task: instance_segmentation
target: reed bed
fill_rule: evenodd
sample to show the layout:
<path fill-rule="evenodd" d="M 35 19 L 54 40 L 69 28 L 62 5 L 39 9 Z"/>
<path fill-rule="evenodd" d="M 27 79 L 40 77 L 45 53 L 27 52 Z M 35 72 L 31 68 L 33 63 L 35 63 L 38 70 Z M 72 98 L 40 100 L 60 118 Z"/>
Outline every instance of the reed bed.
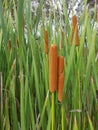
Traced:
<path fill-rule="evenodd" d="M 32 15 L 30 8 L 30 0 L 27 2 L 24 0 L 9 0 L 11 1 L 4 0 L 2 1 L 0 0 L 0 129 L 3 130 L 98 130 L 98 37 L 96 25 L 94 27 L 92 24 L 92 20 L 85 5 L 84 11 L 80 17 L 80 20 L 76 20 L 78 16 L 73 15 L 72 19 L 71 24 L 68 18 L 66 3 L 62 0 L 63 4 L 63 9 L 64 15 L 63 19 L 65 23 L 63 30 L 59 21 L 58 17 L 49 14 L 49 18 L 45 19 L 44 13 L 42 10 L 43 4 L 43 0 L 40 1 L 40 5 L 38 9 L 37 15 Z M 54 33 L 51 24 L 53 16 L 55 19 L 55 31 Z M 96 12 L 95 10 L 94 19 L 97 23 Z M 40 21 L 40 27 L 38 26 Z M 40 35 L 37 35 L 39 31 Z"/>

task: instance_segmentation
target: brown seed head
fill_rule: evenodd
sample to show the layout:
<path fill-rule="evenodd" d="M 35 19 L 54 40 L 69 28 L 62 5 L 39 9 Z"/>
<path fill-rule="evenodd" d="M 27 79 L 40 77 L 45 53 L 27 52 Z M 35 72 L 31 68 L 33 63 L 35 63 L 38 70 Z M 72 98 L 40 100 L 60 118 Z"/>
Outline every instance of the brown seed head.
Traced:
<path fill-rule="evenodd" d="M 58 74 L 60 75 L 64 70 L 64 57 L 62 56 L 58 56 Z"/>
<path fill-rule="evenodd" d="M 79 40 L 78 31 L 77 18 L 75 14 L 72 18 L 72 32 L 71 41 L 72 43 L 75 38 L 75 46 L 79 46 Z"/>
<path fill-rule="evenodd" d="M 48 31 L 46 30 L 44 31 L 44 35 L 45 47 L 45 53 L 48 54 Z"/>
<path fill-rule="evenodd" d="M 62 102 L 63 91 L 64 87 L 64 74 L 61 74 L 58 79 L 58 101 L 61 102 Z"/>
<path fill-rule="evenodd" d="M 57 67 L 58 62 L 58 58 L 57 54 L 58 56 L 57 50 L 57 46 L 53 44 L 52 44 L 50 48 L 49 61 L 49 86 L 50 92 L 55 92 L 57 89 Z"/>
<path fill-rule="evenodd" d="M 64 85 L 64 57 L 62 56 L 58 56 L 58 101 L 61 102 L 62 100 L 63 93 Z"/>

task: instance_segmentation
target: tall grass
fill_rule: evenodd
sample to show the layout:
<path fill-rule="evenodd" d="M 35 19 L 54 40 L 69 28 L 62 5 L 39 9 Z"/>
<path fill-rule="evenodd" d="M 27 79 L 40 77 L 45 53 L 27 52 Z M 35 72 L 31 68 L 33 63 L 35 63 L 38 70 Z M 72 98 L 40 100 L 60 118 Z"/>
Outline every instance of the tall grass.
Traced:
<path fill-rule="evenodd" d="M 81 21 L 78 21 L 79 33 L 79 46 L 75 46 L 75 36 L 72 40 L 73 44 L 71 44 L 71 39 L 72 27 L 68 18 L 67 9 L 64 0 L 62 0 L 63 4 L 63 8 L 65 25 L 62 37 L 61 36 L 62 33 L 61 26 L 58 19 L 55 14 L 55 36 L 53 32 L 51 23 L 53 15 L 49 14 L 49 21 L 46 25 L 44 22 L 45 20 L 44 14 L 42 10 L 43 4 L 43 0 L 40 1 L 40 5 L 36 16 L 31 14 L 33 13 L 30 10 L 30 0 L 27 2 L 24 0 L 10 1 L 4 0 L 2 1 L 0 0 L 0 129 L 3 130 L 49 130 L 53 129 L 58 130 L 97 130 L 98 128 L 98 89 L 98 50 L 98 38 L 96 26 L 92 26 L 91 22 L 92 20 L 85 5 L 84 13 L 80 17 Z M 48 33 L 48 50 L 55 40 L 55 43 L 58 47 L 58 54 L 64 56 L 66 62 L 64 69 L 64 83 L 63 98 L 61 102 L 58 101 L 58 95 L 57 90 L 53 96 L 49 91 L 49 54 L 45 54 L 45 48 L 44 46 L 45 40 L 44 33 L 46 29 Z M 52 128 L 52 119 L 54 117 L 55 128 Z M 40 36 L 36 35 L 39 30 Z M 60 47 L 61 39 L 62 41 L 62 47 Z M 54 100 L 51 103 L 51 97 Z M 97 20 L 95 16 L 94 14 L 94 19 Z M 52 112 L 55 115 L 52 117 Z M 40 23 L 40 29 L 39 26 L 39 21 Z"/>

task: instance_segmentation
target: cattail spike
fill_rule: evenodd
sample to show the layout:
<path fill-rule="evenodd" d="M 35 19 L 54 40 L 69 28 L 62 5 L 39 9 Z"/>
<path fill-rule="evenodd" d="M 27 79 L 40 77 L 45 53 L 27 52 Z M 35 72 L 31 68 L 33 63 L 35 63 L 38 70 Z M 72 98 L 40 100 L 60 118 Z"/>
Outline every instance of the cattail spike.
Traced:
<path fill-rule="evenodd" d="M 57 55 L 57 46 L 55 45 L 51 45 L 50 49 L 49 62 L 49 86 L 50 92 L 55 92 L 57 89 L 57 65 L 58 61 L 57 58 L 58 60 Z"/>
<path fill-rule="evenodd" d="M 64 70 L 64 57 L 62 56 L 58 56 L 58 72 L 59 70 L 58 74 L 62 73 Z"/>
<path fill-rule="evenodd" d="M 64 85 L 64 74 L 61 74 L 58 79 L 58 101 L 61 102 L 62 102 L 63 91 Z"/>
<path fill-rule="evenodd" d="M 58 101 L 61 102 L 62 102 L 63 91 L 64 85 L 64 57 L 63 56 L 59 56 L 58 59 Z"/>
<path fill-rule="evenodd" d="M 72 20 L 72 34 L 71 41 L 72 43 L 75 38 L 75 46 L 79 46 L 79 41 L 78 30 L 77 19 L 76 15 L 73 15 Z"/>
<path fill-rule="evenodd" d="M 45 53 L 48 54 L 48 31 L 46 30 L 45 29 L 44 34 L 45 46 Z"/>

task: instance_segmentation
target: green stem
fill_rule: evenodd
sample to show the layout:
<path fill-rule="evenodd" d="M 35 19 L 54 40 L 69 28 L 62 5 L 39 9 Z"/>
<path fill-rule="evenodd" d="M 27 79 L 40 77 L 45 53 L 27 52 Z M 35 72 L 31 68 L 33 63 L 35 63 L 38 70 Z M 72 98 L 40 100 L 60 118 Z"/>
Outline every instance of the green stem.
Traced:
<path fill-rule="evenodd" d="M 77 76 L 78 88 L 78 99 L 79 103 L 78 101 L 79 105 L 78 103 L 78 108 L 81 109 L 81 104 L 80 99 L 81 101 L 80 95 L 81 97 L 80 92 L 80 72 L 78 68 L 77 73 L 78 71 Z M 79 128 L 80 130 L 80 125 L 81 123 L 80 122 L 80 112 L 78 117 L 79 117 L 78 119 L 79 123 Z M 77 47 L 77 56 L 78 58 L 79 51 Z"/>
<path fill-rule="evenodd" d="M 52 93 L 52 130 L 55 130 L 55 108 L 54 97 L 54 93 Z"/>
<path fill-rule="evenodd" d="M 62 126 L 62 130 L 64 130 L 64 106 L 62 104 L 61 108 L 61 112 L 62 118 L 61 122 Z"/>

